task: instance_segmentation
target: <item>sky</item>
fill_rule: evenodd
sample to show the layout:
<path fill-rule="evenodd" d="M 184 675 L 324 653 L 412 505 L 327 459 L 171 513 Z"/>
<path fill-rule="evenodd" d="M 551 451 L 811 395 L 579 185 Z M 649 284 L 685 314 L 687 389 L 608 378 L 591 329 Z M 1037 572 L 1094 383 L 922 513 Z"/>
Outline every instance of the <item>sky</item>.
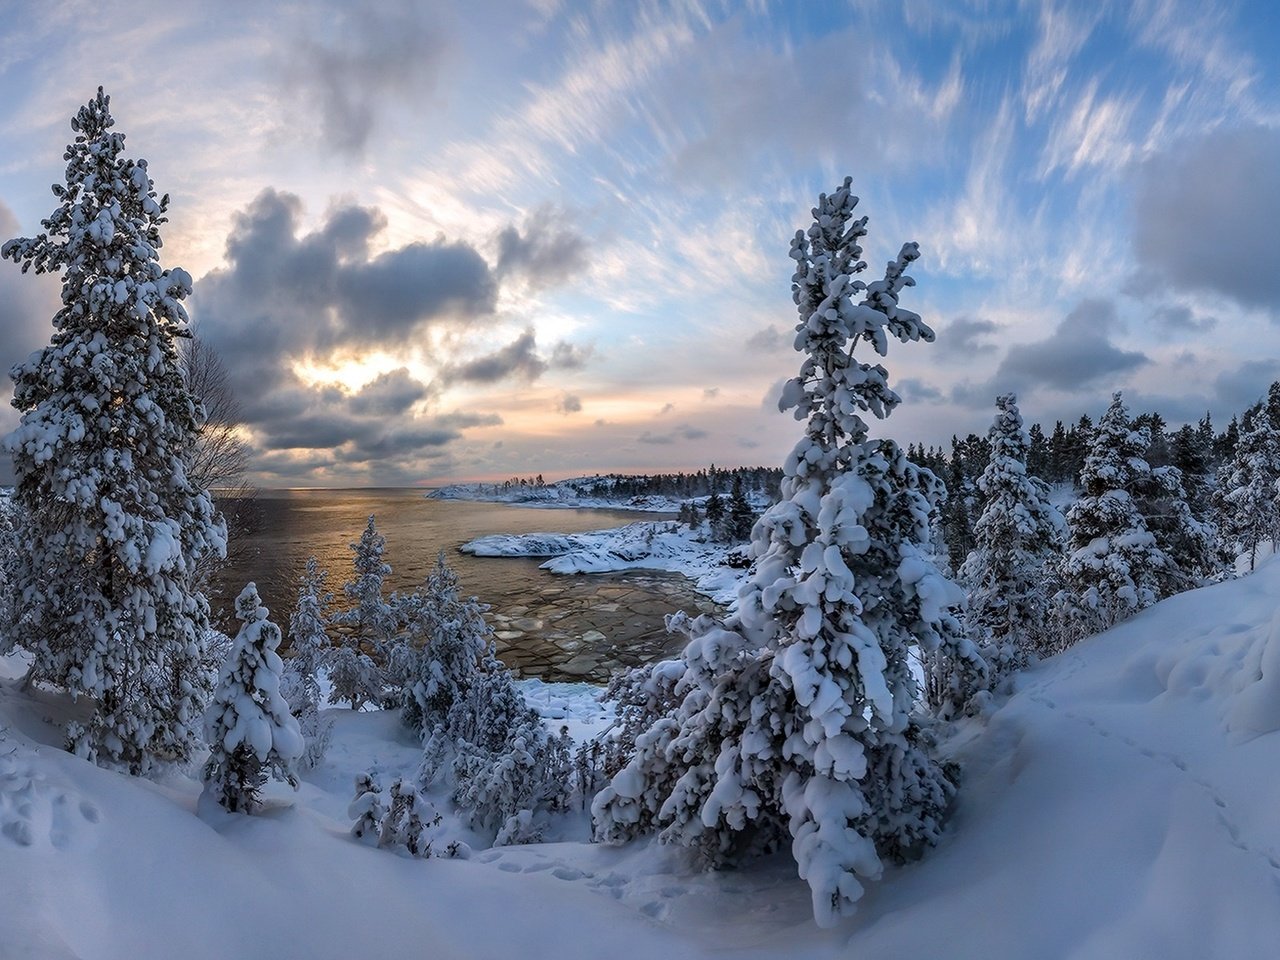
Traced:
<path fill-rule="evenodd" d="M 951 0 L 769 3 L 531 0 L 292 3 L 0 2 L 0 239 L 32 235 L 52 209 L 72 114 L 104 84 L 129 155 L 148 159 L 157 188 L 172 195 L 162 260 L 193 275 L 192 323 L 226 364 L 253 455 L 253 481 L 266 486 L 414 485 L 460 480 L 780 463 L 801 429 L 776 407 L 781 384 L 797 372 L 788 246 L 818 197 L 850 175 L 868 224 L 868 279 L 909 240 L 922 251 L 903 301 L 936 331 L 935 343 L 893 344 L 883 362 L 904 402 L 874 433 L 933 444 L 989 426 L 997 393 L 1016 391 L 1027 422 L 1098 416 L 1118 389 L 1134 411 L 1159 410 L 1173 425 L 1211 412 L 1220 425 L 1280 379 L 1280 257 L 1273 239 L 1280 202 L 1280 4 L 1142 0 L 1116 4 Z M 0 366 L 10 366 L 47 341 L 60 286 L 0 262 Z M 18 422 L 9 406 L 0 407 L 0 430 Z"/>

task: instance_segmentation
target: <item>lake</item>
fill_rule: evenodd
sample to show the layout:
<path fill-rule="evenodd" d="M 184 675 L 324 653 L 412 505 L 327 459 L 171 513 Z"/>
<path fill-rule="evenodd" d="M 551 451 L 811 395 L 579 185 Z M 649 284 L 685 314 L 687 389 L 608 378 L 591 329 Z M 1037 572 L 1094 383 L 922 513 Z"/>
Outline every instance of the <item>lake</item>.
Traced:
<path fill-rule="evenodd" d="M 546 509 L 478 502 L 429 500 L 421 489 L 261 490 L 255 500 L 259 519 L 252 533 L 234 538 L 228 564 L 214 580 L 212 601 L 217 624 L 233 633 L 231 603 L 246 582 L 254 581 L 273 618 L 285 630 L 295 600 L 297 579 L 308 556 L 315 555 L 329 575 L 329 587 L 342 603 L 342 585 L 353 571 L 351 544 L 358 540 L 371 513 L 387 543 L 386 561 L 393 567 L 386 591 L 417 588 L 443 548 L 448 563 L 457 571 L 463 591 L 491 605 L 487 616 L 497 632 L 499 656 L 517 673 L 547 679 L 605 681 L 614 668 L 643 663 L 679 651 L 682 638 L 668 636 L 662 617 L 675 611 L 706 612 L 718 609 L 682 576 L 644 571 L 591 576 L 558 576 L 539 569 L 542 558 L 479 558 L 459 553 L 458 546 L 474 538 L 494 533 L 583 532 L 668 516 L 627 511 Z"/>

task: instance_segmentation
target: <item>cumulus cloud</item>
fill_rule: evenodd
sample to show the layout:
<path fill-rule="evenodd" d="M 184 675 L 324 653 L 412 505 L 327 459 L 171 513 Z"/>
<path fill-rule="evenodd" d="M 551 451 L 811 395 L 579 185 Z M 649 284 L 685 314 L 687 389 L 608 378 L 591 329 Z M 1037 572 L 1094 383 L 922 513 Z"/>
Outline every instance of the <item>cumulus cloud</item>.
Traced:
<path fill-rule="evenodd" d="M 998 393 L 1015 391 L 1022 395 L 1043 387 L 1070 393 L 1093 387 L 1103 380 L 1135 369 L 1150 361 L 1144 353 L 1120 349 L 1110 338 L 1120 324 L 1113 303 L 1102 300 L 1085 300 L 1067 315 L 1050 335 L 1042 340 L 1010 346 L 990 381 L 979 384 L 964 383 L 953 390 L 953 399 L 975 406 L 988 406 Z"/>
<path fill-rule="evenodd" d="M 1177 289 L 1223 293 L 1245 306 L 1266 308 L 1280 319 L 1280 272 L 1265 267 L 1265 254 L 1274 244 L 1274 228 L 1280 217 L 1280 129 L 1260 127 L 1221 129 L 1153 158 L 1141 168 L 1133 212 L 1133 249 L 1141 271 L 1134 285 L 1144 289 L 1166 284 Z"/>
<path fill-rule="evenodd" d="M 434 88 L 451 46 L 445 26 L 431 15 L 432 5 L 404 3 L 334 9 L 323 14 L 333 28 L 326 40 L 302 35 L 289 47 L 281 65 L 286 83 L 319 118 L 320 142 L 338 154 L 357 155 L 363 152 L 389 99 L 411 100 L 419 107 Z"/>
<path fill-rule="evenodd" d="M 565 415 L 581 412 L 583 408 L 581 398 L 573 394 L 564 394 L 557 404 L 557 411 Z"/>
<path fill-rule="evenodd" d="M 276 368 L 282 355 L 298 357 L 324 353 L 339 347 L 377 348 L 400 345 L 418 338 L 431 323 L 493 316 L 498 286 L 484 259 L 468 244 L 438 238 L 428 243 L 416 242 L 371 256 L 370 245 L 386 225 L 378 210 L 353 206 L 332 210 L 318 229 L 301 235 L 302 202 L 295 196 L 267 189 L 236 216 L 226 246 L 226 266 L 208 273 L 197 285 L 193 302 L 204 335 L 217 349 L 244 389 L 255 393 L 270 383 L 253 382 L 265 367 Z"/>
<path fill-rule="evenodd" d="M 534 289 L 562 284 L 585 270 L 587 266 L 588 241 L 577 230 L 568 212 L 545 204 L 526 217 L 521 230 L 512 225 L 503 230 L 497 237 L 498 255 L 496 272 L 499 276 L 520 275 Z"/>
<path fill-rule="evenodd" d="M 226 246 L 226 263 L 197 282 L 192 304 L 200 336 L 224 360 L 244 421 L 263 455 L 259 463 L 278 477 L 302 476 L 322 449 L 330 468 L 358 465 L 388 477 L 405 476 L 424 458 L 434 458 L 466 429 L 501 422 L 495 413 L 430 414 L 441 386 L 422 382 L 405 366 L 383 373 L 353 392 L 336 384 L 303 382 L 296 371 L 300 362 L 338 362 L 370 352 L 421 352 L 429 331 L 438 326 L 476 330 L 495 320 L 497 282 L 483 257 L 469 244 L 441 239 L 373 252 L 386 220 L 377 209 L 347 205 L 330 210 L 314 230 L 302 231 L 302 202 L 288 194 L 267 189 L 235 217 Z M 446 357 L 430 357 L 444 370 L 450 365 Z M 482 363 L 472 371 L 479 378 L 486 372 Z"/>

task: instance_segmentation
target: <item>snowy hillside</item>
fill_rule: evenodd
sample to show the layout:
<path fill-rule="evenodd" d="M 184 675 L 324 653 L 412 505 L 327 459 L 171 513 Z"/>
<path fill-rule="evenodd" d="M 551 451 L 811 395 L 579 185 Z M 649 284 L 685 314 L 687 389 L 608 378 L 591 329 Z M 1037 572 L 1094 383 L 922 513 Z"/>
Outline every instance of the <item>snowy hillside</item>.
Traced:
<path fill-rule="evenodd" d="M 357 956 L 612 958 L 746 957 L 1147 958 L 1272 958 L 1280 934 L 1280 663 L 1280 562 L 1270 560 L 1252 576 L 1173 597 L 1019 677 L 1016 693 L 985 720 L 964 727 L 947 749 L 965 768 L 959 805 L 941 845 L 920 862 L 892 870 L 862 901 L 855 917 L 826 932 L 813 926 L 807 889 L 787 854 L 740 871 L 709 875 L 685 867 L 679 851 L 640 844 L 617 849 L 588 844 L 581 813 L 564 818 L 561 842 L 479 851 L 469 860 L 412 860 L 360 845 L 348 837 L 345 813 L 354 776 L 375 764 L 388 775 L 412 772 L 422 751 L 391 714 L 329 711 L 338 721 L 328 757 L 295 794 L 273 783 L 263 816 L 238 817 L 197 806 L 198 783 L 178 776 L 161 786 L 99 769 L 56 748 L 50 723 L 71 709 L 58 696 L 21 693 L 12 679 L 0 681 L 0 950 L 4 957 L 83 958 Z M 550 716 L 569 719 L 577 732 L 600 724 L 581 688 L 559 687 L 530 697 Z M 466 837 L 458 823 L 445 819 L 444 835 Z"/>

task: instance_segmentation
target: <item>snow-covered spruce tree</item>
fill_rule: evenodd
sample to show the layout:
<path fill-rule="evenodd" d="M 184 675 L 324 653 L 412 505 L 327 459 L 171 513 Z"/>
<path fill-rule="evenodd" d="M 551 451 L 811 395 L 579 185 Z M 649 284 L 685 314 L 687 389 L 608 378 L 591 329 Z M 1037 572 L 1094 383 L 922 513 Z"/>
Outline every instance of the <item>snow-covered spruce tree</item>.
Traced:
<path fill-rule="evenodd" d="M 932 474 L 913 465 L 892 440 L 871 440 L 859 410 L 884 418 L 900 403 L 882 366 L 855 361 L 851 350 L 862 340 L 885 355 L 890 335 L 904 342 L 934 337 L 918 315 L 897 306 L 918 246 L 906 243 L 881 280 L 868 284 L 854 278 L 865 269 L 858 241 L 867 233 L 847 180 L 834 194 L 821 196 L 808 233 L 797 233 L 790 256 L 797 262 L 792 288 L 799 315 L 795 347 L 805 355 L 799 376 L 787 383 L 780 406 L 807 421 L 805 434 L 785 463 L 781 499 L 758 520 L 753 531 L 754 571 L 739 595 L 739 612 L 729 620 L 673 618 L 671 625 L 688 635 L 683 674 L 675 689 L 680 705 L 638 737 L 634 758 L 594 800 L 593 813 L 598 839 L 617 843 L 657 825 L 664 840 L 695 848 L 717 863 L 775 847 L 789 835 L 800 875 L 811 885 L 815 918 L 824 926 L 851 912 L 867 880 L 880 877 L 884 858 L 902 858 L 937 840 L 955 781 L 931 753 L 922 719 L 912 711 L 918 691 L 908 658 L 912 646 L 933 654 L 943 648 L 980 678 L 986 667 L 950 612 L 964 597 L 922 556 L 932 503 L 941 490 Z"/>
<path fill-rule="evenodd" d="M 568 810 L 572 781 L 572 762 L 567 732 L 554 737 L 534 710 L 530 708 L 490 645 L 475 677 L 452 703 L 445 723 L 437 724 L 433 733 L 426 739 L 421 776 L 424 787 L 439 779 L 447 769 L 453 780 L 452 799 L 473 829 L 494 833 L 496 845 L 540 840 L 539 813 Z"/>
<path fill-rule="evenodd" d="M 969 589 L 968 621 L 971 627 L 984 631 L 988 640 L 987 659 L 995 675 L 1007 674 L 1025 665 L 1028 655 L 1043 652 L 1051 598 L 1045 590 L 1049 566 L 1058 562 L 1067 530 L 1062 516 L 1049 500 L 1048 485 L 1026 471 L 1029 440 L 1013 393 L 996 398 L 997 414 L 989 433 L 992 457 L 977 484 L 985 497 L 985 507 L 973 530 L 977 544 L 960 571 L 960 579 Z"/>
<path fill-rule="evenodd" d="M 347 701 L 356 711 L 368 703 L 382 705 L 385 678 L 380 664 L 384 663 L 398 632 L 399 620 L 396 609 L 383 594 L 383 585 L 392 568 L 385 561 L 385 538 L 376 531 L 375 516 L 371 515 L 358 543 L 351 543 L 355 578 L 343 584 L 344 593 L 353 605 L 349 610 L 335 615 L 331 622 L 341 629 L 339 644 L 334 651 L 330 665 L 334 701 Z"/>
<path fill-rule="evenodd" d="M 192 288 L 185 270 L 160 268 L 159 251 L 168 196 L 157 197 L 145 162 L 124 157 L 124 135 L 114 132 L 108 97 L 100 89 L 72 120 L 75 139 L 65 150 L 66 182 L 52 186 L 58 204 L 38 236 L 7 241 L 0 254 L 27 269 L 62 274 L 62 307 L 53 318 L 52 342 L 16 368 L 13 404 L 22 414 L 20 425 L 4 440 L 17 476 L 16 499 L 22 524 L 20 562 L 16 571 L 18 640 L 33 653 L 32 676 L 94 700 L 93 716 L 71 746 L 80 754 L 143 774 L 157 762 L 189 760 L 212 679 L 201 657 L 208 619 L 208 603 L 193 583 L 194 571 L 205 557 L 225 554 L 225 527 L 209 496 L 188 478 L 185 467 L 205 415 L 184 382 L 175 341 L 188 335 L 183 301 Z"/>
<path fill-rule="evenodd" d="M 320 569 L 317 559 L 313 556 L 308 558 L 300 578 L 296 604 L 289 621 L 290 658 L 285 664 L 281 689 L 291 712 L 298 720 L 305 744 L 304 754 L 300 759 L 301 769 L 313 769 L 323 758 L 331 732 L 331 724 L 320 717 L 321 693 L 318 677 L 321 669 L 332 654 L 327 628 L 332 594 L 326 589 L 327 571 Z"/>
<path fill-rule="evenodd" d="M 1118 391 L 1094 432 L 1080 477 L 1082 496 L 1071 506 L 1066 517 L 1069 535 L 1066 554 L 1061 569 L 1062 588 L 1054 602 L 1064 621 L 1059 645 L 1067 645 L 1082 637 L 1102 631 L 1162 597 L 1161 583 L 1174 572 L 1174 563 L 1155 541 L 1132 492 L 1146 481 L 1151 469 L 1143 457 L 1148 442 L 1145 430 L 1133 430 L 1121 395 Z"/>
<path fill-rule="evenodd" d="M 284 666 L 276 651 L 282 637 L 278 626 L 271 622 L 253 583 L 249 583 L 236 599 L 235 610 L 241 625 L 229 656 L 220 673 L 206 721 L 205 738 L 211 750 L 205 769 L 206 788 L 218 803 L 231 812 L 252 812 L 259 803 L 259 790 L 270 773 L 297 787 L 296 765 L 306 749 L 300 729 L 279 689 Z"/>
<path fill-rule="evenodd" d="M 473 597 L 463 597 L 456 573 L 449 567 L 442 550 L 421 589 L 404 601 L 403 612 L 408 643 L 416 652 L 415 668 L 403 690 L 402 716 L 407 726 L 429 736 L 438 725 L 446 722 L 453 703 L 467 690 L 478 674 L 480 662 L 487 652 L 490 640 L 490 629 L 483 616 L 486 606 Z"/>
<path fill-rule="evenodd" d="M 1240 551 L 1249 553 L 1251 571 L 1255 566 L 1258 545 L 1271 537 L 1276 523 L 1276 482 L 1280 477 L 1280 433 L 1273 428 L 1264 408 L 1248 410 L 1243 416 L 1234 455 L 1224 467 L 1217 502 L 1220 523 L 1224 537 L 1238 545 Z"/>

